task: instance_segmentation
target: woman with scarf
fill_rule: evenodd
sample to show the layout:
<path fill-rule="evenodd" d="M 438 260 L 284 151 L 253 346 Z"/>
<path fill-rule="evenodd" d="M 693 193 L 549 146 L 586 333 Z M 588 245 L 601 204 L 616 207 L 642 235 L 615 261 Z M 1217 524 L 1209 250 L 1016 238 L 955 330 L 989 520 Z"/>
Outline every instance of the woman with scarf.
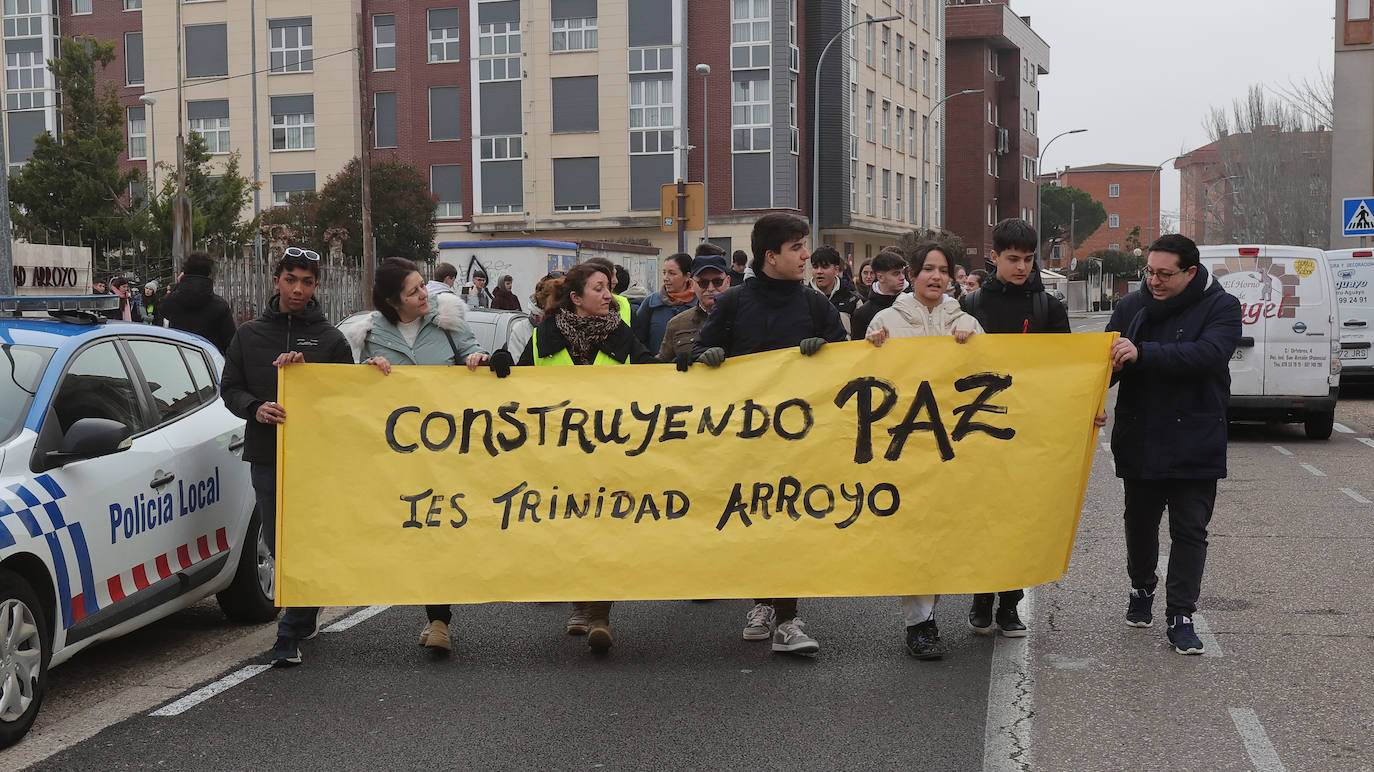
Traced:
<path fill-rule="evenodd" d="M 539 324 L 519 360 L 520 365 L 554 366 L 642 364 L 654 361 L 655 357 L 636 337 L 622 320 L 614 303 L 612 289 L 613 273 L 602 265 L 587 262 L 576 265 L 557 283 L 556 306 Z M 612 645 L 612 637 L 609 622 L 611 601 L 575 602 L 567 624 L 568 634 L 585 634 L 592 652 L 603 653 Z"/>
<path fill-rule="evenodd" d="M 483 350 L 465 321 L 465 303 L 454 293 L 442 293 L 430 296 L 416 264 L 404 258 L 390 257 L 379 263 L 374 279 L 372 298 L 375 311 L 341 330 L 364 364 L 369 364 L 388 374 L 394 365 L 464 365 L 471 371 L 488 361 L 488 353 Z M 451 651 L 451 608 L 448 604 L 426 605 L 427 623 L 419 637 L 419 645 L 444 653 Z"/>
<path fill-rule="evenodd" d="M 655 352 L 659 350 L 668 322 L 679 313 L 695 306 L 696 298 L 690 275 L 692 256 L 686 253 L 676 253 L 669 257 L 663 267 L 663 283 L 660 291 L 644 299 L 634 314 L 632 325 L 635 337 L 649 350 Z"/>

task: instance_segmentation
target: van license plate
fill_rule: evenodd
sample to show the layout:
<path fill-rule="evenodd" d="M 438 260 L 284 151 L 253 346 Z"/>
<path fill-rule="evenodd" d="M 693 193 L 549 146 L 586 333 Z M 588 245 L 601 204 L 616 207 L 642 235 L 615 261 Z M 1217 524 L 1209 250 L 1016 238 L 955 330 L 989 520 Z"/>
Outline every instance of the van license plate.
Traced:
<path fill-rule="evenodd" d="M 1350 349 L 1342 348 L 1339 353 L 1338 359 L 1343 360 L 1360 360 L 1368 358 L 1370 350 L 1369 348 Z"/>

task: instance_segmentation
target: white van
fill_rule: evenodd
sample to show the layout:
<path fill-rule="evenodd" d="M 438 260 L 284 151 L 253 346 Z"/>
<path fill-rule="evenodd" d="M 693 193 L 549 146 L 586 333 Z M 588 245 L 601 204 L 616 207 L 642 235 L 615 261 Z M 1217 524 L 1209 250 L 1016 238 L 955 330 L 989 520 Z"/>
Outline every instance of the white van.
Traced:
<path fill-rule="evenodd" d="M 1316 248 L 1267 245 L 1200 246 L 1201 261 L 1220 285 L 1242 302 L 1243 336 L 1231 362 L 1231 395 L 1228 412 L 1231 419 L 1302 422 L 1310 439 L 1328 439 L 1332 431 L 1341 369 L 1339 313 L 1331 270 L 1324 252 Z"/>
<path fill-rule="evenodd" d="M 1341 322 L 1340 332 L 1342 369 L 1342 379 L 1347 383 L 1354 381 L 1374 381 L 1374 353 L 1370 350 L 1374 341 L 1374 250 L 1369 249 L 1329 250 L 1327 256 L 1332 268 Z"/>

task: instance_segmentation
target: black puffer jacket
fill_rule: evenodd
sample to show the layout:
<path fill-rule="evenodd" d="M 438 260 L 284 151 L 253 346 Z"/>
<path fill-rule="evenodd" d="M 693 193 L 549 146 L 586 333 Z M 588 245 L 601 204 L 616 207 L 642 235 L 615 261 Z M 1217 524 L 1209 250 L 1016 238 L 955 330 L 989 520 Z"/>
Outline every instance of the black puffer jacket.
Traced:
<path fill-rule="evenodd" d="M 157 307 L 157 316 L 167 321 L 170 327 L 199 335 L 207 339 L 223 353 L 227 351 L 235 332 L 235 327 L 231 310 L 228 302 L 213 292 L 213 280 L 208 277 L 187 274 Z"/>
<path fill-rule="evenodd" d="M 1043 320 L 1035 319 L 1033 295 L 1046 292 L 1038 273 L 1033 271 L 1024 284 L 1018 285 L 1004 282 L 994 275 L 984 280 L 981 288 L 962 297 L 960 303 L 965 312 L 974 315 L 987 333 L 1069 333 L 1070 329 L 1067 311 L 1063 304 L 1054 297 L 1046 296 L 1047 312 Z"/>
<path fill-rule="evenodd" d="M 898 296 L 881 294 L 872 290 L 868 300 L 858 307 L 851 317 L 851 340 L 861 340 L 865 338 L 867 329 L 875 316 L 881 311 L 892 306 Z"/>
<path fill-rule="evenodd" d="M 732 287 L 717 298 L 716 306 L 697 335 L 693 356 L 699 356 L 708 348 L 721 347 L 730 357 L 797 346 L 804 338 L 819 337 L 832 342 L 848 340 L 838 311 L 823 294 L 799 281 L 775 279 L 756 274 L 739 287 Z"/>
<path fill-rule="evenodd" d="M 286 314 L 279 310 L 279 296 L 275 295 L 268 300 L 268 308 L 257 318 L 242 325 L 234 335 L 227 351 L 221 385 L 221 396 L 229 410 L 246 421 L 244 460 L 253 463 L 275 463 L 276 425 L 259 423 L 255 418 L 255 411 L 264 402 L 277 400 L 277 369 L 272 364 L 279 354 L 293 351 L 302 352 L 307 362 L 353 364 L 352 352 L 343 334 L 328 323 L 316 301 L 312 299 L 300 314 Z"/>
<path fill-rule="evenodd" d="M 1165 301 L 1156 301 L 1144 286 L 1118 302 L 1106 330 L 1120 332 L 1137 346 L 1138 358 L 1113 377 L 1120 385 L 1111 442 L 1118 477 L 1129 479 L 1217 479 L 1226 477 L 1227 431 L 1226 417 L 1230 391 L 1229 361 L 1242 337 L 1241 303 L 1210 278 L 1205 266 L 1198 265 L 1198 272 L 1182 293 Z"/>

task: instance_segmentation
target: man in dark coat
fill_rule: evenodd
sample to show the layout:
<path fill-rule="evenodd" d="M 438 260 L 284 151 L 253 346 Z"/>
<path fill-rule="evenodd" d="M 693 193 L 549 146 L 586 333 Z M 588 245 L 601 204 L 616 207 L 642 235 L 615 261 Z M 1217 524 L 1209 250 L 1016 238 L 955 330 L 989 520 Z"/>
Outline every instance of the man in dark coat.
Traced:
<path fill-rule="evenodd" d="M 825 295 L 840 313 L 842 322 L 847 330 L 850 330 L 850 320 L 862 301 L 852 290 L 845 287 L 841 279 L 845 269 L 845 265 L 837 250 L 828 246 L 822 246 L 812 253 L 810 260 L 812 271 L 812 286 Z"/>
<path fill-rule="evenodd" d="M 892 306 L 900 294 L 909 291 L 910 286 L 906 277 L 908 265 L 905 253 L 898 247 L 891 246 L 883 248 L 870 264 L 876 278 L 870 287 L 867 299 L 856 308 L 850 320 L 850 340 L 861 340 L 865 338 L 869 324 L 879 312 Z"/>
<path fill-rule="evenodd" d="M 1067 311 L 1063 304 L 1044 290 L 1036 263 L 1036 231 L 1025 220 L 1010 218 L 1002 221 L 994 228 L 992 257 L 996 271 L 979 288 L 960 299 L 962 309 L 976 318 L 987 333 L 1017 334 L 1030 333 L 1070 333 Z M 1024 594 L 1022 588 L 991 593 L 979 593 L 974 596 L 968 617 L 970 625 L 977 633 L 992 633 L 995 625 L 1005 637 L 1024 637 L 1028 633 L 1026 625 L 1020 620 L 1017 607 Z M 998 607 L 994 615 L 994 600 Z"/>
<path fill-rule="evenodd" d="M 227 301 L 213 292 L 214 261 L 206 251 L 190 252 L 184 263 L 182 276 L 173 289 L 158 306 L 158 316 L 167 321 L 167 326 L 199 335 L 210 341 L 222 353 L 226 352 L 235 332 L 232 312 Z"/>
<path fill-rule="evenodd" d="M 1171 547 L 1166 583 L 1167 637 L 1180 654 L 1201 654 L 1204 648 L 1191 620 L 1199 595 L 1207 548 L 1207 526 L 1213 513 L 1218 479 L 1226 477 L 1227 409 L 1230 391 L 1229 362 L 1242 336 L 1241 303 L 1214 281 L 1200 261 L 1197 246 L 1185 236 L 1169 234 L 1150 244 L 1143 286 L 1118 302 L 1106 330 L 1122 333 L 1112 346 L 1113 381 L 1120 383 L 1111 443 L 1118 477 L 1123 478 L 1128 573 L 1132 588 L 1125 621 L 1136 628 L 1152 625 L 1152 604 L 1157 578 L 1159 520 L 1168 506 Z"/>
<path fill-rule="evenodd" d="M 249 463 L 263 536 L 275 556 L 276 491 L 276 426 L 286 422 L 286 409 L 277 402 L 278 368 L 301 362 L 354 363 L 349 344 L 341 332 L 328 323 L 313 296 L 319 277 L 319 260 L 302 255 L 287 255 L 275 266 L 273 280 L 276 291 L 261 316 L 239 327 L 227 350 L 221 382 L 221 397 L 230 412 L 246 420 L 243 460 Z M 318 608 L 287 608 L 278 625 L 278 636 L 270 658 L 275 667 L 301 664 L 298 642 L 315 636 Z"/>
<path fill-rule="evenodd" d="M 751 239 L 753 253 L 752 274 L 741 287 L 732 287 L 716 299 L 714 308 L 699 331 L 694 348 L 696 360 L 718 368 L 727 357 L 799 346 L 802 355 L 813 356 L 826 343 L 848 339 L 837 310 L 823 294 L 803 284 L 809 253 L 805 242 L 811 231 L 805 219 L 788 213 L 775 213 L 763 216 L 754 224 Z M 819 644 L 802 630 L 803 622 L 797 615 L 797 598 L 758 599 L 748 613 L 743 634 L 744 640 L 772 640 L 772 652 L 810 654 L 819 651 Z"/>

